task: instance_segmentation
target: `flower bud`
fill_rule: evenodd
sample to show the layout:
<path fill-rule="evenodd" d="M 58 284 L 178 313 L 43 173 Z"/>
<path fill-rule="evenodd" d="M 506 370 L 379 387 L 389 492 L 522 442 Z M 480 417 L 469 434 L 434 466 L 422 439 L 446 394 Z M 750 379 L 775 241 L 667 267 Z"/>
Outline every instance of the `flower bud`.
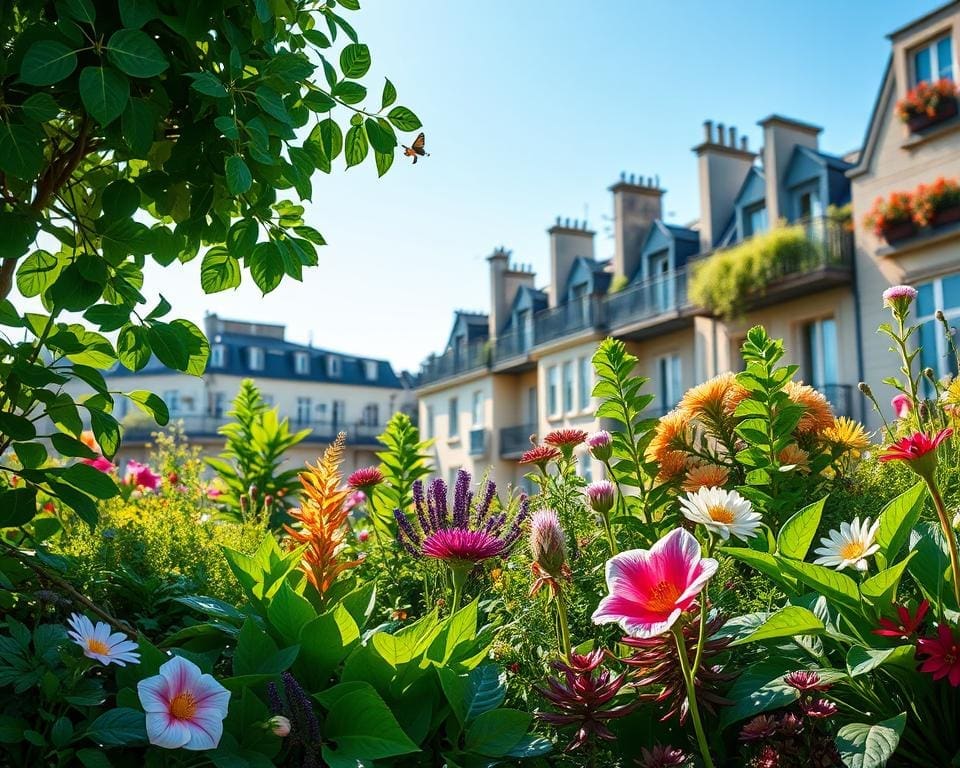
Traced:
<path fill-rule="evenodd" d="M 586 490 L 587 495 L 590 505 L 594 510 L 602 515 L 607 514 L 613 507 L 615 500 L 616 491 L 614 486 L 610 481 L 602 480 L 593 483 L 588 486 Z"/>
<path fill-rule="evenodd" d="M 264 498 L 264 509 L 268 509 L 272 508 L 274 501 L 274 497 L 268 494 Z"/>
<path fill-rule="evenodd" d="M 275 715 L 268 721 L 268 725 L 273 734 L 281 738 L 288 736 L 291 730 L 291 724 L 289 719 L 281 715 Z"/>
<path fill-rule="evenodd" d="M 566 561 L 565 544 L 565 537 L 556 512 L 552 510 L 542 510 L 535 513 L 531 518 L 530 541 L 530 547 L 534 564 L 551 576 L 556 578 L 562 575 Z"/>
<path fill-rule="evenodd" d="M 248 512 L 250 505 L 250 499 L 245 494 L 239 498 L 240 507 L 243 512 Z"/>
<path fill-rule="evenodd" d="M 865 382 L 861 382 L 857 385 L 860 392 L 866 396 L 872 398 L 873 396 L 872 390 L 870 386 Z"/>
<path fill-rule="evenodd" d="M 589 437 L 587 443 L 589 449 L 592 456 L 599 461 L 604 462 L 609 461 L 612 456 L 612 439 L 610 433 L 604 430 L 600 430 Z"/>
<path fill-rule="evenodd" d="M 945 322 L 945 316 L 942 310 L 941 309 L 937 309 L 935 313 L 935 319 L 941 322 Z"/>
<path fill-rule="evenodd" d="M 357 538 L 360 543 L 365 543 L 369 540 L 370 532 L 366 529 L 361 529 L 357 534 Z"/>
<path fill-rule="evenodd" d="M 252 502 L 256 500 L 258 493 L 258 489 L 255 484 L 251 484 L 248 490 L 248 494 Z"/>
<path fill-rule="evenodd" d="M 882 295 L 884 306 L 891 308 L 895 317 L 901 318 L 905 318 L 911 304 L 916 298 L 918 294 L 917 290 L 911 286 L 903 285 L 896 285 L 890 287 L 884 291 Z"/>

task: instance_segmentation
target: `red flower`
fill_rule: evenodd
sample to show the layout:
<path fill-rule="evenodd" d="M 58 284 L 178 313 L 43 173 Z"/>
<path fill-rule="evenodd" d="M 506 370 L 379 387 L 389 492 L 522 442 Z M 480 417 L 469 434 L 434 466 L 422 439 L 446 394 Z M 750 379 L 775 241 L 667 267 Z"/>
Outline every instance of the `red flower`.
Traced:
<path fill-rule="evenodd" d="M 560 458 L 562 454 L 556 447 L 545 445 L 540 445 L 532 448 L 523 453 L 519 460 L 518 464 L 535 464 L 543 470 L 547 464 Z"/>
<path fill-rule="evenodd" d="M 945 623 L 940 623 L 937 629 L 937 636 L 933 638 L 922 638 L 918 640 L 918 656 L 926 656 L 920 667 L 920 671 L 930 673 L 935 681 L 946 677 L 953 687 L 960 686 L 960 640 Z"/>
<path fill-rule="evenodd" d="M 800 704 L 801 708 L 808 717 L 815 718 L 827 718 L 831 717 L 837 712 L 838 708 L 836 704 L 826 699 L 821 698 L 816 700 L 806 701 L 801 700 Z"/>
<path fill-rule="evenodd" d="M 930 479 L 936 466 L 936 450 L 941 443 L 953 434 L 953 429 L 949 427 L 939 431 L 933 438 L 922 432 L 917 432 L 910 436 L 902 438 L 891 445 L 878 457 L 882 461 L 901 460 L 906 462 L 912 470 L 922 477 Z"/>
<path fill-rule="evenodd" d="M 587 432 L 577 429 L 556 429 L 547 434 L 544 440 L 545 443 L 562 449 L 570 449 L 587 441 Z"/>
<path fill-rule="evenodd" d="M 376 467 L 372 467 L 359 468 L 348 477 L 347 483 L 352 489 L 368 490 L 384 481 L 383 473 Z"/>
<path fill-rule="evenodd" d="M 767 715 L 758 715 L 752 719 L 742 727 L 739 737 L 739 740 L 746 742 L 755 741 L 763 741 L 769 738 L 778 732 L 778 722 L 775 717 Z"/>
<path fill-rule="evenodd" d="M 900 621 L 896 621 L 883 617 L 879 619 L 879 628 L 872 630 L 875 635 L 895 638 L 903 640 L 910 640 L 917 632 L 923 619 L 929 608 L 929 603 L 926 599 L 918 605 L 916 613 L 912 615 L 906 606 L 894 604 Z"/>
<path fill-rule="evenodd" d="M 637 761 L 638 768 L 670 768 L 684 766 L 688 764 L 689 757 L 680 749 L 667 745 L 655 745 L 650 751 L 645 748 L 641 748 L 641 756 Z"/>
<path fill-rule="evenodd" d="M 783 679 L 784 683 L 792 687 L 801 692 L 816 691 L 822 692 L 829 690 L 831 684 L 823 683 L 818 672 L 807 670 L 800 670 L 786 674 Z"/>

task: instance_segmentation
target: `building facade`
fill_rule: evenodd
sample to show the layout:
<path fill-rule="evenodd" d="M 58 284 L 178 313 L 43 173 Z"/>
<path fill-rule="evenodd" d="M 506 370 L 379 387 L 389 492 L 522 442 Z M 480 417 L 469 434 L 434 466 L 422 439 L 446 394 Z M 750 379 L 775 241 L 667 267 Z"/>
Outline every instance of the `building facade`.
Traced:
<path fill-rule="evenodd" d="M 674 407 L 686 389 L 721 372 L 741 370 L 740 347 L 748 329 L 757 323 L 786 342 L 788 363 L 799 365 L 798 378 L 826 393 L 836 413 L 880 424 L 856 387 L 867 380 L 882 400 L 894 393 L 879 382 L 895 365 L 875 327 L 887 318 L 880 296 L 887 286 L 905 281 L 919 286 L 918 310 L 929 315 L 923 331 L 924 362 L 942 374 L 956 369 L 933 325 L 933 309 L 943 308 L 949 317 L 960 317 L 960 222 L 920 233 L 894 247 L 878 240 L 862 223 L 875 197 L 935 180 L 936 175 L 960 176 L 960 118 L 954 117 L 922 132 L 911 132 L 895 116 L 895 105 L 918 80 L 953 76 L 960 26 L 960 3 L 954 2 L 892 34 L 892 54 L 862 150 L 840 154 L 826 153 L 819 145 L 820 127 L 774 114 L 760 121 L 764 146 L 754 153 L 735 128 L 707 121 L 697 147 L 700 217 L 686 227 L 664 221 L 660 179 L 622 175 L 612 187 L 615 247 L 609 260 L 595 257 L 595 233 L 584 223 L 559 220 L 549 229 L 550 275 L 542 288 L 531 270 L 511 263 L 509 252 L 500 247 L 489 257 L 490 305 L 485 313 L 457 312 L 446 348 L 423 363 L 417 390 L 422 430 L 434 439 L 437 471 L 450 478 L 461 466 L 476 473 L 491 469 L 502 482 L 522 483 L 523 468 L 515 462 L 531 440 L 557 427 L 600 428 L 594 416 L 592 354 L 606 335 L 622 339 L 638 360 L 636 372 L 651 379 L 646 389 L 655 396 L 650 415 L 659 415 Z M 735 319 L 723 318 L 690 300 L 688 277 L 703 263 L 784 224 L 800 230 L 809 246 L 800 260 L 785 250 L 764 287 Z M 584 474 L 599 476 L 601 466 L 583 461 Z"/>
<path fill-rule="evenodd" d="M 409 379 L 405 374 L 397 375 L 388 361 L 335 352 L 285 340 L 285 326 L 223 319 L 209 314 L 204 324 L 211 351 L 207 370 L 201 378 L 172 371 L 153 358 L 143 370 L 134 373 L 120 367 L 106 377 L 109 388 L 124 391 L 142 389 L 160 394 L 169 409 L 171 423 L 180 422 L 191 443 L 201 446 L 205 454 L 219 454 L 225 442 L 218 429 L 229 421 L 232 402 L 245 378 L 254 380 L 268 406 L 277 408 L 280 416 L 289 420 L 291 431 L 310 429 L 310 435 L 287 454 L 285 466 L 294 467 L 315 461 L 340 430 L 348 435 L 344 469 L 348 472 L 358 467 L 378 463 L 374 454 L 379 448 L 376 440 L 394 411 L 416 412 Z M 115 414 L 125 428 L 120 460 L 143 460 L 152 434 L 158 429 L 154 422 L 122 398 L 118 398 Z"/>

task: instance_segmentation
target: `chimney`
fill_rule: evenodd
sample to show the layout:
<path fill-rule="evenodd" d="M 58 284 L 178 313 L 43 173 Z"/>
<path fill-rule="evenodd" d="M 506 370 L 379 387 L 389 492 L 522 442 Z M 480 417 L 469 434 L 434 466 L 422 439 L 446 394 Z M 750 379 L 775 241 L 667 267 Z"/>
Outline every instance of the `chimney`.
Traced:
<path fill-rule="evenodd" d="M 501 246 L 493 251 L 487 259 L 490 265 L 490 279 L 491 299 L 488 319 L 490 338 L 496 338 L 508 320 L 509 312 L 518 291 L 524 285 L 534 288 L 535 274 L 531 268 L 510 264 L 510 251 Z"/>
<path fill-rule="evenodd" d="M 704 124 L 704 138 L 702 143 L 693 148 L 698 160 L 700 199 L 700 217 L 699 224 L 701 244 L 701 252 L 710 252 L 733 213 L 734 201 L 757 156 L 747 149 L 747 136 L 742 136 L 738 144 L 736 127 L 730 126 L 728 131 L 720 122 L 715 133 L 713 121 L 707 120 Z"/>
<path fill-rule="evenodd" d="M 560 302 L 561 294 L 565 289 L 572 267 L 576 259 L 581 256 L 591 260 L 594 260 L 594 231 L 588 229 L 586 221 L 582 222 L 566 219 L 561 224 L 561 218 L 557 217 L 556 223 L 547 230 L 550 237 L 550 285 L 548 291 L 548 302 L 550 307 L 556 307 Z"/>
<path fill-rule="evenodd" d="M 654 221 L 662 218 L 662 196 L 665 190 L 660 187 L 658 176 L 644 180 L 642 176 L 637 180 L 632 173 L 629 179 L 622 173 L 619 181 L 609 188 L 614 198 L 614 224 L 615 250 L 613 264 L 613 274 L 631 279 L 636 273 L 640 265 L 640 252 L 644 241 Z"/>
<path fill-rule="evenodd" d="M 803 146 L 816 150 L 818 146 L 818 136 L 823 128 L 777 115 L 772 115 L 757 123 L 763 128 L 764 142 L 762 159 L 766 184 L 766 205 L 768 218 L 771 224 L 782 218 L 787 218 L 789 213 L 786 206 L 785 173 L 796 146 Z"/>

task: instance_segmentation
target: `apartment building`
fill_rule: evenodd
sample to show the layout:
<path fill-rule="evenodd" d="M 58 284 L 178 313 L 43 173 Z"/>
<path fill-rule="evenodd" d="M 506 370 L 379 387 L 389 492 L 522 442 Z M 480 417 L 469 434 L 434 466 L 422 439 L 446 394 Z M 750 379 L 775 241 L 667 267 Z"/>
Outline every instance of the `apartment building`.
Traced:
<path fill-rule="evenodd" d="M 540 287 L 532 270 L 512 263 L 509 251 L 500 247 L 489 256 L 490 306 L 485 313 L 458 312 L 444 351 L 424 361 L 417 390 L 422 427 L 436 440 L 435 457 L 439 472 L 451 476 L 460 466 L 479 473 L 490 467 L 502 482 L 523 482 L 516 460 L 533 437 L 559 427 L 600 428 L 593 416 L 591 354 L 607 334 L 624 340 L 638 359 L 637 373 L 649 377 L 655 416 L 673 407 L 686 389 L 718 373 L 741 368 L 740 347 L 748 328 L 759 323 L 787 343 L 787 362 L 799 365 L 799 378 L 825 392 L 838 414 L 854 416 L 876 429 L 881 421 L 859 394 L 856 383 L 866 380 L 884 403 L 893 393 L 881 380 L 894 372 L 895 362 L 875 327 L 889 318 L 880 298 L 885 287 L 903 282 L 917 286 L 923 363 L 942 375 L 957 372 L 956 360 L 933 314 L 940 308 L 955 325 L 960 317 L 960 215 L 944 217 L 895 240 L 876 236 L 863 221 L 875 198 L 933 183 L 937 177 L 960 178 L 960 119 L 955 108 L 919 125 L 904 124 L 896 114 L 897 104 L 920 82 L 955 78 L 960 30 L 960 2 L 952 2 L 890 34 L 891 53 L 861 149 L 839 155 L 819 147 L 820 127 L 776 114 L 759 121 L 763 146 L 755 153 L 733 127 L 707 121 L 697 146 L 700 216 L 686 227 L 663 221 L 663 190 L 657 177 L 623 176 L 611 186 L 615 241 L 610 259 L 595 255 L 595 235 L 585 223 L 559 219 L 548 230 L 551 273 Z M 781 224 L 802 227 L 816 257 L 798 260 L 785 252 L 765 290 L 751 296 L 745 312 L 736 319 L 723 318 L 689 300 L 688 277 L 702 264 Z M 584 474 L 597 476 L 602 468 L 584 461 Z"/>
<path fill-rule="evenodd" d="M 170 370 L 153 358 L 144 369 L 135 373 L 119 367 L 106 377 L 109 388 L 127 391 L 139 388 L 158 393 L 169 407 L 171 422 L 181 422 L 191 443 L 201 445 L 205 454 L 217 454 L 225 442 L 217 430 L 229 420 L 228 412 L 244 378 L 254 379 L 266 402 L 289 420 L 291 430 L 312 430 L 306 440 L 288 453 L 286 465 L 296 467 L 315 460 L 341 429 L 349 436 L 344 466 L 347 471 L 376 462 L 377 440 L 390 416 L 398 410 L 416 412 L 408 375 L 397 375 L 388 361 L 328 350 L 287 341 L 285 326 L 225 319 L 212 314 L 205 319 L 205 329 L 210 345 L 210 357 L 206 373 L 200 378 Z M 122 398 L 118 398 L 116 414 L 125 428 L 120 460 L 143 459 L 157 425 Z"/>

